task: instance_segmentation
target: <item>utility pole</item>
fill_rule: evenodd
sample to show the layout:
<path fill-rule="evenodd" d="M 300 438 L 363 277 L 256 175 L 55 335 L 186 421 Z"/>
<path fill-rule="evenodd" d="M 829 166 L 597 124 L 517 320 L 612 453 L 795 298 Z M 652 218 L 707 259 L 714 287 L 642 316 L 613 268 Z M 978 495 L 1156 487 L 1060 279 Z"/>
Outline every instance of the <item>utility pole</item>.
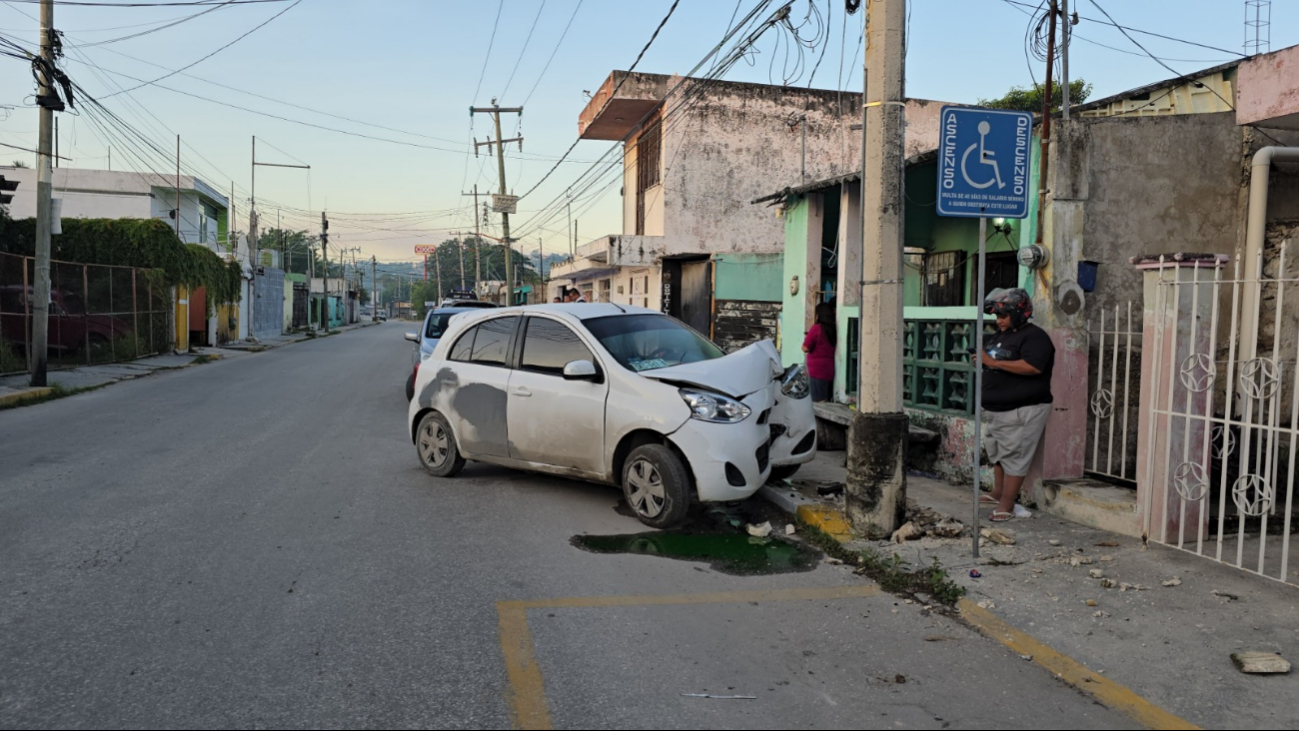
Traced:
<path fill-rule="evenodd" d="M 51 70 L 54 64 L 53 0 L 42 0 L 41 7 L 40 63 L 38 76 L 39 134 L 37 165 L 37 210 L 32 335 L 32 342 L 29 354 L 31 361 L 31 387 L 43 387 L 47 385 L 49 311 L 51 295 L 50 272 L 51 268 L 52 196 L 52 134 L 54 110 L 64 107 L 53 90 Z"/>
<path fill-rule="evenodd" d="M 571 201 L 572 203 L 571 191 L 566 191 L 566 199 L 568 224 L 569 254 L 569 261 L 573 260 L 575 256 L 576 240 L 575 232 L 571 212 Z"/>
<path fill-rule="evenodd" d="M 1058 5 L 1056 0 L 1049 0 L 1049 32 L 1044 95 L 1041 130 L 1041 141 L 1039 187 L 1039 198 L 1036 243 L 1042 244 L 1044 240 L 1044 216 L 1046 193 L 1048 182 L 1050 132 L 1051 128 L 1051 108 L 1053 100 L 1053 64 L 1056 47 L 1055 40 Z M 1067 101 L 1068 93 L 1067 87 L 1064 94 Z"/>
<path fill-rule="evenodd" d="M 464 256 L 463 237 L 457 237 L 457 245 L 459 258 L 460 280 L 460 288 L 463 292 L 466 286 L 464 262 Z"/>
<path fill-rule="evenodd" d="M 181 187 L 180 164 L 180 135 L 177 133 L 177 142 L 175 195 L 176 199 L 175 213 L 176 233 L 179 240 L 183 241 L 181 230 Z"/>
<path fill-rule="evenodd" d="M 477 184 L 475 184 L 472 193 L 462 193 L 462 196 L 473 196 L 474 200 L 474 231 L 475 241 L 474 245 L 475 265 L 475 291 L 479 290 L 479 283 L 482 277 L 481 272 L 480 241 L 480 214 L 478 206 L 478 191 Z"/>
<path fill-rule="evenodd" d="M 327 255 L 328 233 L 328 221 L 326 212 L 322 211 L 321 218 L 321 237 L 322 260 L 324 268 L 324 305 L 325 313 L 322 317 L 322 326 L 327 332 L 328 328 L 329 317 L 328 310 L 330 309 L 329 294 L 329 264 Z"/>
<path fill-rule="evenodd" d="M 1062 79 L 1063 91 L 1062 119 L 1066 121 L 1070 120 L 1071 91 L 1068 62 L 1071 30 L 1071 23 L 1068 11 L 1068 0 L 1061 0 L 1061 16 L 1063 23 L 1062 27 L 1061 42 Z"/>
<path fill-rule="evenodd" d="M 378 294 L 377 265 L 377 257 L 372 254 L 372 322 L 378 322 L 378 305 L 379 307 Z"/>
<path fill-rule="evenodd" d="M 876 356 L 859 358 L 859 405 L 849 429 L 846 509 L 853 526 L 872 536 L 887 536 L 899 526 L 906 506 L 905 452 L 910 423 L 904 411 L 902 391 L 903 289 L 903 208 L 905 0 L 874 0 L 865 6 L 866 48 L 864 71 L 862 207 L 863 226 L 859 353 Z"/>
<path fill-rule="evenodd" d="M 524 107 L 501 108 L 493 98 L 491 107 L 471 107 L 471 115 L 477 113 L 490 113 L 494 120 L 496 134 L 495 147 L 498 164 L 499 184 L 499 193 L 503 198 L 507 193 L 503 147 L 506 140 L 502 139 L 501 123 L 500 116 L 502 112 L 522 114 Z M 513 305 L 514 293 L 510 232 L 508 207 L 502 205 L 500 212 L 502 216 L 502 235 L 504 250 L 505 283 L 507 292 L 506 305 Z M 509 139 L 508 142 L 518 142 L 521 150 L 523 137 Z M 474 144 L 477 152 L 478 142 Z"/>
<path fill-rule="evenodd" d="M 440 255 L 440 251 L 435 251 L 434 255 L 435 267 L 435 271 L 437 279 L 436 287 L 437 297 L 437 301 L 440 305 L 443 297 L 442 288 L 442 277 L 440 265 L 441 258 Z"/>

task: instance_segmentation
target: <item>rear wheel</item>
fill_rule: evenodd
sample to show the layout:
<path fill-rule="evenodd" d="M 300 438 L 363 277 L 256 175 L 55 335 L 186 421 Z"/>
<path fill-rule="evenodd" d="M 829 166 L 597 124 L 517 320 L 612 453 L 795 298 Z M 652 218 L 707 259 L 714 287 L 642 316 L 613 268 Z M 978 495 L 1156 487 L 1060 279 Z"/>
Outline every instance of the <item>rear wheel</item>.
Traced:
<path fill-rule="evenodd" d="M 429 412 L 422 418 L 417 433 L 416 442 L 417 450 L 421 463 L 428 472 L 439 477 L 452 477 L 464 467 L 465 460 L 458 450 L 455 438 L 444 416 L 437 412 Z"/>
<path fill-rule="evenodd" d="M 640 521 L 648 526 L 661 529 L 676 526 L 685 520 L 689 511 L 691 486 L 688 471 L 680 458 L 667 446 L 660 444 L 647 444 L 634 449 L 628 457 L 623 469 L 622 484 L 627 502 Z"/>

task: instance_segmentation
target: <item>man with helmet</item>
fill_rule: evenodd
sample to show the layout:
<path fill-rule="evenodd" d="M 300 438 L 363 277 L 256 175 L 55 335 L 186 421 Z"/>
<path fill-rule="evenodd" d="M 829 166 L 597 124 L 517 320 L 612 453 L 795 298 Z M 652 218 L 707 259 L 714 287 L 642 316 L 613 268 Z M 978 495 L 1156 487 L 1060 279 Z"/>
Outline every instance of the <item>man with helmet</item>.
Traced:
<path fill-rule="evenodd" d="M 982 401 L 985 451 L 994 467 L 995 483 L 991 495 L 980 496 L 980 503 L 995 507 L 989 520 L 1000 522 L 1015 518 L 1016 501 L 1050 414 L 1052 406 L 1051 379 L 1054 362 L 1055 348 L 1048 334 L 1039 327 L 1029 322 L 1033 314 L 1032 300 L 1024 289 L 998 289 L 988 294 L 984 303 L 984 313 L 996 317 L 997 333 L 984 338 L 985 351 L 980 357 L 983 373 Z"/>

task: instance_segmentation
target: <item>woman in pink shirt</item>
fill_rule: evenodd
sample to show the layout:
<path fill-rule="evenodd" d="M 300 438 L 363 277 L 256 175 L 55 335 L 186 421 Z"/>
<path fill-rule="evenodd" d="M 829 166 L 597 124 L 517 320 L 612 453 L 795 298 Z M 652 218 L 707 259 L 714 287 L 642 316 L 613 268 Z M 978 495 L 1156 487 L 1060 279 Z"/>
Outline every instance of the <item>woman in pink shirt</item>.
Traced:
<path fill-rule="evenodd" d="M 837 338 L 835 307 L 828 303 L 822 303 L 815 306 L 815 322 L 806 335 L 802 348 L 806 356 L 807 370 L 811 385 L 811 394 L 813 402 L 823 402 L 831 399 L 835 367 L 835 345 Z"/>

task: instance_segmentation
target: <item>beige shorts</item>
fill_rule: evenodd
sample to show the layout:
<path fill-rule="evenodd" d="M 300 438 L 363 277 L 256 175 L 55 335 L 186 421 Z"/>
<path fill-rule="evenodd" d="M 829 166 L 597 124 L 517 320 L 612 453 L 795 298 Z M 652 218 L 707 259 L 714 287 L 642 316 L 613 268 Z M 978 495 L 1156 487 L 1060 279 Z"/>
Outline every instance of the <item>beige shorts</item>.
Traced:
<path fill-rule="evenodd" d="M 1037 404 L 1003 412 L 983 411 L 983 442 L 990 464 L 1000 464 L 1005 474 L 1017 477 L 1027 476 L 1031 462 L 1042 436 L 1052 408 L 1052 404 Z"/>

